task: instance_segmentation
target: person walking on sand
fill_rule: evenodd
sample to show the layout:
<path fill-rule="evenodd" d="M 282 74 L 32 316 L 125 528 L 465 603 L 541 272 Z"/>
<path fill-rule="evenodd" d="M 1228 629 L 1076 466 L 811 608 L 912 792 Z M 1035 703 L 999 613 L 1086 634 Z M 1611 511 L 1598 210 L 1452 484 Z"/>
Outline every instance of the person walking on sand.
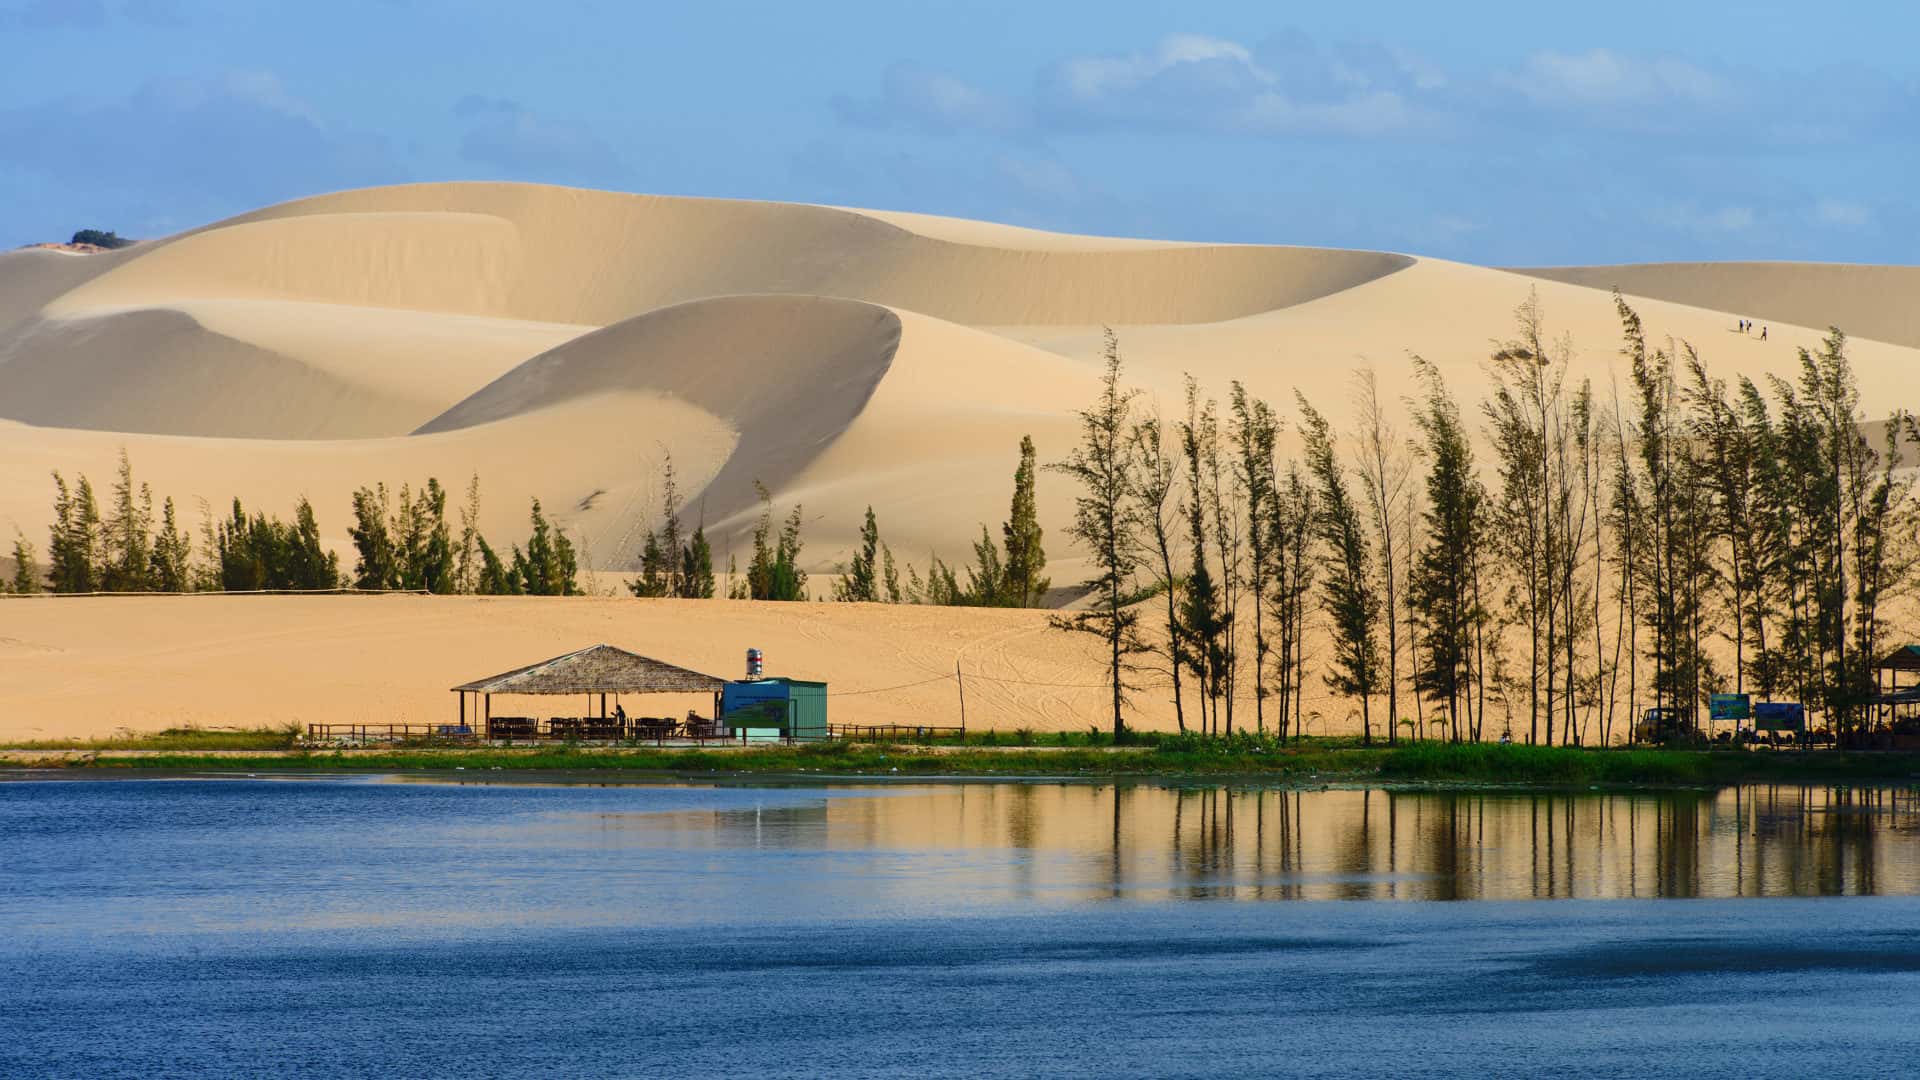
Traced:
<path fill-rule="evenodd" d="M 1768 332 L 1767 328 L 1763 326 L 1761 330 L 1760 340 L 1766 341 L 1768 336 Z"/>

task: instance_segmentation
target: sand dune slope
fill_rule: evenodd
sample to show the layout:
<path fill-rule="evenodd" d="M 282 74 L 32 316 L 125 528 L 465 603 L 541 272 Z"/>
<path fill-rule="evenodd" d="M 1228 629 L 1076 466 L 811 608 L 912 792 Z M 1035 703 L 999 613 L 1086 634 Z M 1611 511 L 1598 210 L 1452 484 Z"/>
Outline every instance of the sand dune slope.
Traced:
<path fill-rule="evenodd" d="M 72 301 L 95 304 L 164 287 L 159 268 L 170 263 L 191 263 L 190 281 L 218 265 L 221 289 L 238 286 L 268 294 L 557 322 L 605 325 L 650 309 L 709 296 L 743 293 L 800 293 L 866 300 L 971 325 L 1215 321 L 1300 302 L 1402 269 L 1412 260 L 1391 254 L 1280 247 L 1082 242 L 1056 236 L 1035 246 L 956 242 L 858 212 L 803 205 L 626 195 L 526 185 L 473 183 L 420 185 L 338 193 L 271 208 L 170 241 L 165 263 L 154 257 L 103 278 Z"/>
<path fill-rule="evenodd" d="M 33 320 L 20 325 L 0 343 L 0 377 L 10 389 L 0 400 L 0 417 L 50 426 L 121 432 L 263 438 L 361 437 L 389 432 L 411 414 L 404 404 L 319 369 L 209 330 L 185 312 L 166 309 L 116 311 L 93 316 Z"/>
<path fill-rule="evenodd" d="M 0 496 L 0 529 L 44 537 L 49 469 L 104 476 L 123 445 L 159 494 L 220 504 L 233 495 L 277 513 L 306 493 L 337 543 L 354 486 L 482 476 L 488 532 L 515 536 L 533 495 L 584 541 L 597 567 L 628 568 L 659 506 L 658 462 L 673 453 L 683 494 L 722 548 L 743 544 L 755 515 L 754 480 L 807 509 L 807 565 L 824 572 L 847 558 L 868 505 L 903 558 L 961 557 L 981 526 L 1003 518 L 1018 439 L 1032 434 L 1046 460 L 1065 454 L 1097 384 L 1105 324 L 1116 328 L 1142 407 L 1178 415 L 1187 374 L 1222 399 L 1234 380 L 1289 413 L 1299 390 L 1345 429 L 1354 368 L 1371 364 L 1390 404 L 1411 392 L 1409 354 L 1431 359 L 1469 404 L 1487 388 L 1484 360 L 1530 291 L 1577 350 L 1573 373 L 1608 392 L 1617 371 L 1618 326 L 1608 293 L 1583 282 L 1642 272 L 1649 335 L 1692 341 L 1719 375 L 1784 373 L 1829 320 L 1853 325 L 1856 363 L 1870 410 L 1910 404 L 1919 337 L 1901 269 L 1812 267 L 1587 268 L 1525 275 L 1394 254 L 1088 238 L 911 214 L 480 183 L 373 188 L 299 200 L 107 255 L 0 254 L 0 378 Z M 1074 493 L 1051 475 L 1039 487 L 1056 582 L 1076 581 L 1084 565 L 1064 539 Z M 1730 332 L 1738 309 L 1786 312 L 1765 343 Z"/>
<path fill-rule="evenodd" d="M 636 389 L 686 402 L 721 419 L 740 435 L 734 453 L 706 486 L 682 488 L 691 505 L 718 520 L 746 509 L 755 501 L 755 481 L 777 490 L 860 414 L 890 366 L 900 342 L 900 318 L 888 309 L 864 303 L 807 296 L 753 296 L 696 301 L 655 311 L 593 333 L 520 365 L 420 429 L 422 435 L 505 421 L 520 414 L 587 396 Z M 628 422 L 644 428 L 645 418 L 637 415 Z"/>
<path fill-rule="evenodd" d="M 1674 263 L 1607 266 L 1530 268 L 1516 272 L 1597 289 L 1621 288 L 1623 293 L 1725 312 L 1767 323 L 1785 323 L 1811 327 L 1839 326 L 1851 335 L 1920 349 L 1920 267 L 1798 263 L 1747 262 L 1743 263 Z"/>

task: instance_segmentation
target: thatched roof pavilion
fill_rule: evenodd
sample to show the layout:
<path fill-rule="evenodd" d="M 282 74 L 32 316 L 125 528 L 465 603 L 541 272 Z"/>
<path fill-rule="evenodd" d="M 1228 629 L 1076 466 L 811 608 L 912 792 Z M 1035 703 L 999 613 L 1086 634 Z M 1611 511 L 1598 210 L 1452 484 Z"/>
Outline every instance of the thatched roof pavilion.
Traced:
<path fill-rule="evenodd" d="M 500 693 L 547 695 L 625 693 L 715 693 L 724 686 L 724 679 L 685 669 L 605 644 L 601 644 L 452 688 L 456 692 L 489 694 Z"/>
<path fill-rule="evenodd" d="M 598 714 L 604 718 L 607 694 L 712 694 L 718 696 L 725 684 L 724 679 L 669 664 L 609 645 L 601 644 L 451 688 L 460 698 L 461 729 L 467 728 L 467 694 L 481 695 L 483 710 L 476 710 L 476 718 L 484 717 L 491 725 L 491 694 L 537 695 L 586 695 L 590 702 L 598 697 Z"/>

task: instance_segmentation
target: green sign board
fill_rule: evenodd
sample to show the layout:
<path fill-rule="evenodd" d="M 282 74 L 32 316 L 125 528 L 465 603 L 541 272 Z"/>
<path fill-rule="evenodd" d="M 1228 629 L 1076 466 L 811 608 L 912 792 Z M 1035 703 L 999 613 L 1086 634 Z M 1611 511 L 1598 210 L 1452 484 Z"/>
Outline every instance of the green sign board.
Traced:
<path fill-rule="evenodd" d="M 1745 720 L 1751 718 L 1751 696 L 1746 694 L 1712 694 L 1709 700 L 1709 715 L 1712 720 Z"/>

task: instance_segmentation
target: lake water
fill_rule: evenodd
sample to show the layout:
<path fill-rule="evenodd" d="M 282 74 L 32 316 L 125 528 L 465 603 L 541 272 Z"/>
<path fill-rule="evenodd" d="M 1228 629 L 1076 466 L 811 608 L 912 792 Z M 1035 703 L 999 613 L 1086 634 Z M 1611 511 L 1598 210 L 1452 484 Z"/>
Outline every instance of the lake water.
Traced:
<path fill-rule="evenodd" d="M 1708 1076 L 1911 1075 L 1920 1032 L 1920 797 L 1909 791 L 1777 787 L 1633 795 L 1549 795 L 1060 784 L 800 786 L 446 784 L 379 778 L 0 781 L 0 1076 L 960 1075 L 1641 1075 L 1656 1070 Z"/>

